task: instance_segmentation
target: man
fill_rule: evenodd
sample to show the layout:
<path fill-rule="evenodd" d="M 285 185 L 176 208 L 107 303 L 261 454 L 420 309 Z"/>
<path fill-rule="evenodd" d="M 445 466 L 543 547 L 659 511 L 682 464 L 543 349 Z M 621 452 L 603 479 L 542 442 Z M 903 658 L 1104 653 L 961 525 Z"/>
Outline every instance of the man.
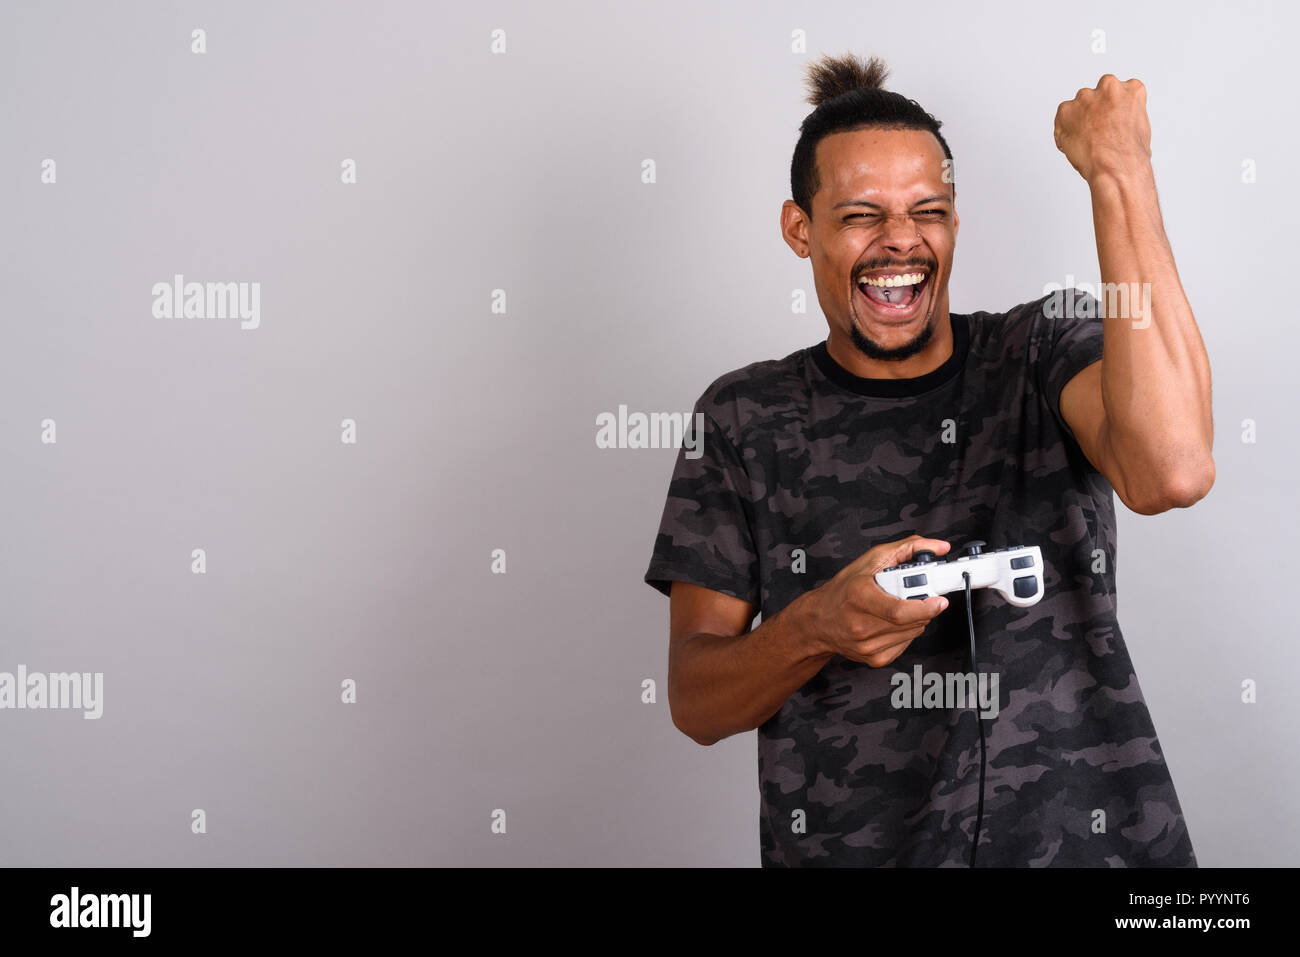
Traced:
<path fill-rule="evenodd" d="M 1193 505 L 1214 480 L 1209 364 L 1163 231 L 1151 168 L 1144 87 L 1108 75 L 1057 109 L 1056 144 L 1090 186 L 1103 290 L 1133 290 L 1135 296 L 1090 298 L 1071 289 L 1000 313 L 949 314 L 948 287 L 959 224 L 950 152 L 936 120 L 912 101 L 882 88 L 885 65 L 845 56 L 811 69 L 813 113 L 804 121 L 781 219 L 783 237 L 798 256 L 809 258 L 830 336 L 819 345 L 723 375 L 701 397 L 704 455 L 678 457 L 646 581 L 670 596 L 669 700 L 675 726 L 702 745 L 758 728 L 762 865 L 1196 866 L 1180 805 L 1116 618 L 1114 494 L 1140 515 Z M 976 538 L 996 547 L 1037 544 L 1044 558 L 1044 597 L 1030 608 L 1014 607 L 990 589 L 971 591 L 977 661 L 970 662 L 965 595 L 906 601 L 883 593 L 873 575 L 927 550 L 942 559 Z M 924 698 L 906 688 L 930 675 L 983 674 L 997 698 L 982 710 Z"/>

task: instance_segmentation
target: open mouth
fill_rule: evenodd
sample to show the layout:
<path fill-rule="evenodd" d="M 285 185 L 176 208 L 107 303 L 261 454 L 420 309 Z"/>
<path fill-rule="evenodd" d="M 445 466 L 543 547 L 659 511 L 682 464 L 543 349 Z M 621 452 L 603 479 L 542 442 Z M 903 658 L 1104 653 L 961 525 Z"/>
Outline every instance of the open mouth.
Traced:
<path fill-rule="evenodd" d="M 900 271 L 861 277 L 856 284 L 860 295 L 865 299 L 873 311 L 879 315 L 897 320 L 908 318 L 915 314 L 926 290 L 931 276 L 929 270 Z"/>

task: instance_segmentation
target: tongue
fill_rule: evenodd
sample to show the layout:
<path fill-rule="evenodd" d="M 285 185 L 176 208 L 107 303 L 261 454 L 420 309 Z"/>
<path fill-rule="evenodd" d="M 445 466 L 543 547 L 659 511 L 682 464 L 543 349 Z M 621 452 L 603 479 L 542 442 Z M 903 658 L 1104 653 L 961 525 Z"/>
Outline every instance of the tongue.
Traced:
<path fill-rule="evenodd" d="M 870 285 L 865 285 L 866 296 L 878 304 L 898 307 L 909 305 L 913 300 L 916 287 L 911 285 L 891 287 L 881 287 Z"/>

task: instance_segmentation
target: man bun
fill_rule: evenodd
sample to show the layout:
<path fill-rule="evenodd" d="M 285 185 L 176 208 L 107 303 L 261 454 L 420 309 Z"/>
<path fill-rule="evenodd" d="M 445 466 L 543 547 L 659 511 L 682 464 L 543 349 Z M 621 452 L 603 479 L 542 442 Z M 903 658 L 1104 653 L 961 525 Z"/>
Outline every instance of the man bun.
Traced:
<path fill-rule="evenodd" d="M 867 89 L 883 89 L 883 83 L 888 75 L 888 68 L 881 58 L 873 56 L 865 61 L 850 52 L 838 57 L 824 57 L 808 67 L 806 84 L 808 91 L 807 102 L 816 107 L 846 93 Z"/>

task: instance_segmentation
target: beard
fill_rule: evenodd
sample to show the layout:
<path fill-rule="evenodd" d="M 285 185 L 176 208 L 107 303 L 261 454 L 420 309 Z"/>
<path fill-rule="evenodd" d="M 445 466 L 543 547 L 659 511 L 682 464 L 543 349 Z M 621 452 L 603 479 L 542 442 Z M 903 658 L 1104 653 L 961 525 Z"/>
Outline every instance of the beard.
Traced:
<path fill-rule="evenodd" d="M 912 340 L 900 346 L 890 349 L 885 348 L 869 339 L 861 332 L 856 323 L 850 323 L 850 339 L 854 346 L 869 359 L 889 361 L 902 361 L 920 353 L 927 345 L 933 336 L 934 324 L 931 319 Z"/>

